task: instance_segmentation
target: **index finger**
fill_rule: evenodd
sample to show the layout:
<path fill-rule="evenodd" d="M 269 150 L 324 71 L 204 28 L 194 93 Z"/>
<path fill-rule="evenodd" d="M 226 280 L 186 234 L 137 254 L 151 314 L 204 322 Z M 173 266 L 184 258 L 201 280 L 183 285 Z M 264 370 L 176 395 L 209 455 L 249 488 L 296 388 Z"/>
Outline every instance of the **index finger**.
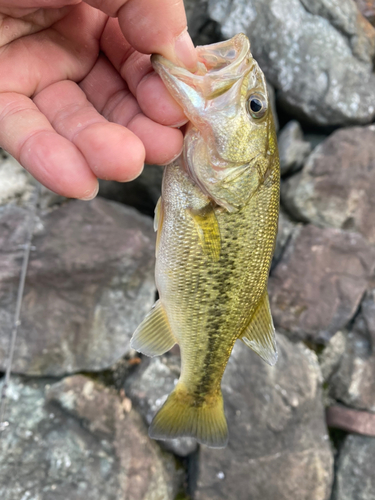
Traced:
<path fill-rule="evenodd" d="M 183 0 L 85 0 L 87 3 L 113 17 L 118 17 L 120 26 L 128 42 L 138 51 L 146 54 L 159 53 L 173 62 L 183 65 L 190 69 L 194 70 L 197 63 L 197 55 L 192 41 L 187 31 L 187 23 Z"/>

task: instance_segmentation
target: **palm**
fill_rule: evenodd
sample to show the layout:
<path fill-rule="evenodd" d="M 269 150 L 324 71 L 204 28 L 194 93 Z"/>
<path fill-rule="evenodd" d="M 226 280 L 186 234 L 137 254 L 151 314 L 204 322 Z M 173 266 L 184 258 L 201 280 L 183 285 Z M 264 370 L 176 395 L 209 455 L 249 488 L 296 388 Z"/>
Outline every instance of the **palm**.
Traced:
<path fill-rule="evenodd" d="M 96 177 L 126 181 L 137 175 L 141 169 L 145 158 L 148 162 L 165 163 L 180 151 L 183 137 L 179 131 L 162 125 L 176 124 L 184 119 L 182 113 L 172 102 L 161 83 L 151 72 L 149 57 L 136 52 L 123 37 L 116 20 L 110 19 L 103 13 L 83 3 L 71 0 L 72 5 L 63 8 L 29 9 L 6 7 L 0 7 L 0 142 L 36 177 L 53 190 L 70 196 L 89 197 L 96 188 Z"/>

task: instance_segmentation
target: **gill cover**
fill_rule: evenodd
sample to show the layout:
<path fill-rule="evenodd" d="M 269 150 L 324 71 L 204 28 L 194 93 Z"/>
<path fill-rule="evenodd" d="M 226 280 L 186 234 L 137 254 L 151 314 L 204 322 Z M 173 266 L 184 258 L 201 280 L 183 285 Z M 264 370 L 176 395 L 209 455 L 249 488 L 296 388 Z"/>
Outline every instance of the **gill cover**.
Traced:
<path fill-rule="evenodd" d="M 198 72 L 194 74 L 183 68 L 177 66 L 159 55 L 152 56 L 153 66 L 164 82 L 172 96 L 182 107 L 191 124 L 185 139 L 184 159 L 186 168 L 193 179 L 207 196 L 229 211 L 239 210 L 249 199 L 266 177 L 270 161 L 276 152 L 276 145 L 272 139 L 273 122 L 269 106 L 265 79 L 251 53 L 249 40 L 243 33 L 230 40 L 207 46 L 197 47 L 200 62 Z"/>

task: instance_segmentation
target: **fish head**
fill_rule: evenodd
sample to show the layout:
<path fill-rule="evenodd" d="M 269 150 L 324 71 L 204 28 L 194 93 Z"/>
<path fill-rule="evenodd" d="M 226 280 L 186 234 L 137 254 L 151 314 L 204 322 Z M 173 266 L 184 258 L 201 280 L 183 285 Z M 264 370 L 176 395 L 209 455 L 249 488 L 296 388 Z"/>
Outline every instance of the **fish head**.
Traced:
<path fill-rule="evenodd" d="M 250 52 L 250 42 L 244 34 L 239 34 L 229 40 L 206 46 L 197 47 L 198 57 L 198 71 L 193 73 L 172 63 L 159 55 L 152 56 L 153 67 L 161 77 L 172 96 L 181 106 L 190 122 L 190 126 L 185 137 L 184 157 L 187 170 L 201 189 L 218 204 L 230 211 L 239 210 L 268 174 L 271 167 L 277 164 L 277 142 L 264 75 Z"/>

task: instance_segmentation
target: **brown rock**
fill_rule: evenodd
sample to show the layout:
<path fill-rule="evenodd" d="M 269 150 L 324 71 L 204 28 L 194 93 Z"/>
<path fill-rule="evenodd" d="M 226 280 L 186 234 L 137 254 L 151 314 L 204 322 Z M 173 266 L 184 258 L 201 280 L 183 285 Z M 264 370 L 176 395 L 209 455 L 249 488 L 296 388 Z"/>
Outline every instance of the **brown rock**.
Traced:
<path fill-rule="evenodd" d="M 350 433 L 355 433 L 375 437 L 375 413 L 372 413 L 350 409 L 341 405 L 328 407 L 326 414 L 328 427 L 336 428 L 344 430 Z"/>
<path fill-rule="evenodd" d="M 372 25 L 374 25 L 375 23 L 375 0 L 354 0 L 356 3 L 362 15 L 367 18 Z"/>
<path fill-rule="evenodd" d="M 334 398 L 354 408 L 375 412 L 375 386 L 374 382 L 375 378 L 375 290 L 370 290 L 366 295 L 362 303 L 360 312 L 356 319 L 353 329 L 347 336 L 346 347 L 337 369 L 330 380 L 330 395 Z"/>
<path fill-rule="evenodd" d="M 225 450 L 215 450 L 202 446 L 200 453 L 197 488 L 194 496 L 195 500 L 220 500 L 225 499 L 248 500 L 288 500 L 292 499 L 317 500 L 326 500 L 330 497 L 333 459 L 327 434 L 321 398 L 321 377 L 315 354 L 301 344 L 293 344 L 280 334 L 277 338 L 279 359 L 274 367 L 268 366 L 254 353 L 240 342 L 236 344 L 224 375 L 222 386 L 226 413 L 229 424 L 229 443 Z"/>
<path fill-rule="evenodd" d="M 375 251 L 361 235 L 330 228 L 322 229 L 308 225 L 296 229 L 283 254 L 281 260 L 272 272 L 269 282 L 269 290 L 272 313 L 276 326 L 294 334 L 299 338 L 308 339 L 318 342 L 327 342 L 332 335 L 348 323 L 353 316 L 367 287 L 369 278 L 375 268 Z"/>
<path fill-rule="evenodd" d="M 36 375 L 56 375 L 83 370 L 90 371 L 101 370 L 111 365 L 129 351 L 129 341 L 132 334 L 152 305 L 155 292 L 154 277 L 154 234 L 151 220 L 141 215 L 134 210 L 102 199 L 97 199 L 91 202 L 71 201 L 59 208 L 40 216 L 33 242 L 35 249 L 31 254 L 21 315 L 21 324 L 18 335 L 13 366 L 14 372 Z M 4 369 L 10 331 L 12 326 L 19 278 L 22 249 L 29 220 L 27 211 L 16 206 L 0 207 L 0 370 Z"/>
<path fill-rule="evenodd" d="M 328 137 L 325 142 L 318 146 L 310 156 L 301 172 L 284 182 L 282 188 L 282 201 L 291 213 L 299 220 L 311 222 L 322 227 L 335 227 L 359 232 L 368 239 L 371 243 L 375 243 L 375 198 L 373 194 L 375 190 L 375 126 L 357 127 L 338 130 Z"/>

